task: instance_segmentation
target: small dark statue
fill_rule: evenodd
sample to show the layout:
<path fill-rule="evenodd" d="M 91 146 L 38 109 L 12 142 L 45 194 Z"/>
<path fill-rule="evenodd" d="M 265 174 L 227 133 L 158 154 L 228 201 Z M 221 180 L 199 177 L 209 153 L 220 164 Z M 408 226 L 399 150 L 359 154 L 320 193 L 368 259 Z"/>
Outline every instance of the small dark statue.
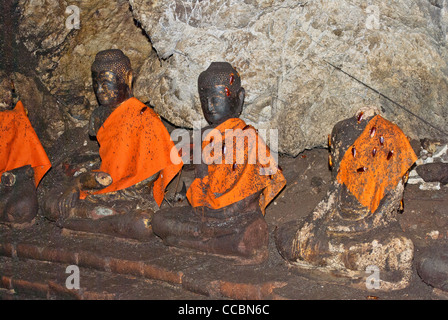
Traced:
<path fill-rule="evenodd" d="M 44 200 L 44 211 L 47 218 L 57 222 L 60 226 L 71 230 L 112 235 L 112 236 L 145 240 L 152 234 L 151 223 L 153 213 L 160 206 L 164 196 L 164 189 L 183 165 L 173 165 L 170 160 L 170 152 L 174 145 L 167 130 L 158 116 L 152 109 L 132 96 L 132 71 L 129 59 L 121 50 L 113 49 L 99 52 L 92 66 L 93 88 L 100 106 L 92 112 L 89 128 L 90 135 L 96 137 L 100 146 L 99 153 L 102 162 L 91 161 L 88 167 L 70 164 L 64 166 L 76 169 L 68 170 L 62 165 L 58 167 L 59 171 L 69 171 L 67 179 L 48 192 Z"/>
<path fill-rule="evenodd" d="M 26 110 L 20 100 L 13 108 L 13 100 L 12 93 L 13 87 L 8 78 L 1 82 L 1 92 L 2 100 L 0 106 L 0 219 L 0 223 L 7 224 L 11 226 L 19 227 L 31 225 L 38 211 L 38 204 L 36 188 L 42 178 L 51 166 L 48 158 L 28 118 Z"/>
<path fill-rule="evenodd" d="M 198 81 L 199 95 L 203 114 L 210 126 L 202 129 L 202 146 L 193 146 L 202 150 L 201 163 L 195 163 L 195 179 L 187 191 L 187 198 L 191 206 L 170 208 L 156 212 L 153 221 L 153 230 L 167 245 L 196 250 L 232 258 L 242 263 L 255 263 L 263 260 L 267 257 L 268 229 L 264 216 L 266 206 L 284 186 L 286 182 L 280 170 L 275 170 L 270 174 L 261 174 L 263 166 L 260 158 L 251 158 L 257 151 L 257 147 L 266 147 L 267 151 L 264 161 L 277 169 L 277 165 L 263 141 L 258 136 L 256 130 L 238 118 L 242 111 L 245 94 L 238 72 L 227 62 L 213 62 L 208 69 L 200 74 Z M 238 147 L 235 141 L 244 136 L 248 139 Z M 251 141 L 258 141 L 258 145 L 251 144 Z M 241 152 L 239 162 L 237 152 Z"/>

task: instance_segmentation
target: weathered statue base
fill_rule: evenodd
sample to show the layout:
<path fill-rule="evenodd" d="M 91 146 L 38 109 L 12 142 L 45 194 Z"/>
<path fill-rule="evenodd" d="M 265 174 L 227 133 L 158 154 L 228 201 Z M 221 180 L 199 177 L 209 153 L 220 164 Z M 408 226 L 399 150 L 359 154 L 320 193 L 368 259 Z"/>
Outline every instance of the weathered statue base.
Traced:
<path fill-rule="evenodd" d="M 373 219 L 370 226 L 362 224 L 355 229 L 356 221 L 345 221 L 341 219 L 337 209 L 338 188 L 330 190 L 328 195 L 316 208 L 312 214 L 294 223 L 286 224 L 276 229 L 275 236 L 276 245 L 281 255 L 292 265 L 307 272 L 311 271 L 317 279 L 332 282 L 343 282 L 356 288 L 369 289 L 366 285 L 366 280 L 371 274 L 371 270 L 377 270 L 379 274 L 379 286 L 374 288 L 385 291 L 404 289 L 411 280 L 414 251 L 413 242 L 405 236 L 399 228 L 398 222 L 392 217 L 382 216 L 381 212 L 397 212 L 397 200 L 404 188 L 400 182 L 396 189 L 391 193 L 390 200 L 380 211 L 372 215 Z M 361 231 L 363 225 L 367 228 Z"/>
<path fill-rule="evenodd" d="M 344 221 L 338 212 L 338 187 L 330 189 L 328 196 L 318 205 L 312 214 L 294 223 L 289 223 L 276 229 L 275 236 L 276 245 L 280 253 L 290 264 L 307 271 L 313 271 L 317 278 L 321 277 L 327 281 L 344 282 L 348 285 L 358 288 L 369 289 L 366 285 L 366 281 L 372 270 L 377 270 L 379 277 L 379 286 L 374 288 L 385 291 L 404 289 L 411 280 L 414 251 L 413 242 L 405 236 L 400 229 L 397 221 L 391 216 L 382 216 L 383 212 L 397 212 L 399 202 L 396 201 L 402 193 L 404 187 L 400 182 L 396 189 L 392 191 L 386 204 L 379 211 L 372 215 L 372 220 L 356 225 L 356 221 Z"/>
<path fill-rule="evenodd" d="M 189 206 L 170 208 L 166 210 L 161 210 L 154 215 L 153 224 L 153 230 L 156 235 L 163 239 L 164 244 L 176 247 L 190 249 L 223 257 L 239 264 L 257 264 L 266 260 L 268 256 L 268 242 L 269 238 L 268 227 L 260 210 L 256 210 L 248 212 L 235 212 L 223 210 L 214 210 L 204 207 L 193 208 Z"/>
<path fill-rule="evenodd" d="M 318 265 L 301 259 L 288 261 L 291 267 L 301 274 L 320 281 L 343 284 L 360 289 L 372 289 L 385 291 L 405 289 L 411 281 L 413 254 L 414 249 L 412 241 L 397 231 L 389 236 L 390 228 L 389 228 L 362 235 L 362 240 L 350 237 L 340 237 L 327 241 L 328 251 Z M 276 236 L 277 243 L 281 242 L 278 235 L 287 231 L 283 228 L 278 230 Z M 374 272 L 378 275 L 376 279 Z"/>
<path fill-rule="evenodd" d="M 83 200 L 78 199 L 80 193 L 74 192 L 70 188 L 67 192 L 72 192 L 71 197 L 62 191 L 61 196 L 55 196 L 46 200 L 45 205 L 46 217 L 50 220 L 55 221 L 59 227 L 72 230 L 77 231 L 110 235 L 116 237 L 129 238 L 143 241 L 152 235 L 151 221 L 153 214 L 153 210 L 146 206 L 143 208 L 142 200 L 145 196 L 141 193 L 136 192 L 129 196 L 129 190 L 118 191 L 111 194 L 91 196 Z M 56 211 L 61 215 L 53 215 Z"/>
<path fill-rule="evenodd" d="M 114 215 L 95 220 L 85 219 L 73 219 L 67 220 L 61 224 L 62 228 L 73 231 L 77 231 L 95 234 L 102 234 L 116 237 L 133 239 L 141 241 L 145 241 L 152 235 L 151 222 L 151 215 L 147 213 L 141 213 L 133 212 L 131 213 Z"/>

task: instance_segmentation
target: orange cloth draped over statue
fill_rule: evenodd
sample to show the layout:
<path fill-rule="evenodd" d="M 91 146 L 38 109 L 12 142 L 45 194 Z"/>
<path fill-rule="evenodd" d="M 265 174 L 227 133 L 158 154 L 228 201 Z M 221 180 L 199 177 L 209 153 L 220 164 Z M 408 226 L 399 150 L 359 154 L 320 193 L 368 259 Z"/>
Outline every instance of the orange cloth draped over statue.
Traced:
<path fill-rule="evenodd" d="M 34 169 L 34 173 L 35 185 L 37 186 L 46 172 L 50 169 L 51 165 L 50 161 L 37 136 L 27 116 L 26 111 L 21 101 L 19 101 L 13 110 L 8 110 L 0 112 L 0 182 L 1 176 L 4 172 L 19 168 L 24 166 L 29 165 Z"/>
<path fill-rule="evenodd" d="M 202 144 L 202 154 L 203 160 L 208 166 L 208 175 L 201 179 L 195 179 L 187 191 L 187 197 L 192 207 L 204 206 L 214 209 L 219 209 L 237 202 L 263 189 L 260 198 L 260 208 L 265 215 L 265 208 L 275 196 L 279 193 L 286 183 L 284 176 L 278 168 L 275 160 L 270 153 L 269 149 L 253 127 L 247 125 L 240 118 L 232 118 L 221 124 L 207 134 Z M 275 170 L 269 172 L 269 168 Z"/>
<path fill-rule="evenodd" d="M 159 207 L 163 200 L 166 187 L 182 167 L 183 163 L 173 164 L 170 158 L 170 152 L 175 146 L 166 128 L 156 113 L 136 98 L 130 98 L 124 102 L 107 118 L 102 127 L 98 130 L 97 137 L 100 147 L 101 165 L 99 171 L 108 173 L 112 178 L 112 184 L 91 194 L 101 194 L 121 190 L 134 185 L 146 179 L 160 171 L 160 175 L 153 185 L 153 196 Z M 80 198 L 84 199 L 89 193 L 81 190 Z"/>
<path fill-rule="evenodd" d="M 337 177 L 339 183 L 346 185 L 348 189 L 358 200 L 362 205 L 369 208 L 372 213 L 377 209 L 384 195 L 396 187 L 398 183 L 416 160 L 418 160 L 407 138 L 399 127 L 378 115 L 371 119 L 364 130 L 354 143 L 345 153 L 340 165 L 340 170 Z"/>

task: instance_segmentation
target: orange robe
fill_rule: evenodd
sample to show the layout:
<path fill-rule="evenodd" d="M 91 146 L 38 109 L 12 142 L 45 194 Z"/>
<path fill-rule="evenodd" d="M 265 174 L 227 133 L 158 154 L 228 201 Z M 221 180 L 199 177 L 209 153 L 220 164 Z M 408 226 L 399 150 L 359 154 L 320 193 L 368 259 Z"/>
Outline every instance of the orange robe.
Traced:
<path fill-rule="evenodd" d="M 278 168 L 274 158 L 270 155 L 270 151 L 253 127 L 247 126 L 244 121 L 238 118 L 232 118 L 219 125 L 206 136 L 202 144 L 203 161 L 208 164 L 208 175 L 201 179 L 196 177 L 187 192 L 187 197 L 192 207 L 204 206 L 214 209 L 219 209 L 237 202 L 263 189 L 260 198 L 260 208 L 265 215 L 265 208 L 287 183 L 284 177 Z M 238 138 L 243 138 L 245 134 L 249 137 L 244 140 L 244 148 L 237 144 Z M 212 159 L 221 159 L 222 164 L 212 163 Z M 270 175 L 265 169 L 270 168 L 276 168 Z M 228 156 L 232 148 L 234 157 Z M 228 145 L 227 141 L 233 141 L 233 145 Z M 259 148 L 267 152 L 258 152 Z M 231 161 L 225 161 L 226 155 Z"/>
<path fill-rule="evenodd" d="M 30 164 L 34 171 L 35 186 L 37 187 L 42 178 L 51 166 L 50 161 L 37 136 L 28 118 L 24 106 L 20 100 L 13 110 L 9 110 L 0 112 L 0 182 L 1 176 L 4 172 L 19 168 Z"/>
<path fill-rule="evenodd" d="M 340 165 L 340 170 L 337 177 L 339 183 L 346 185 L 348 189 L 358 200 L 362 205 L 370 209 L 373 214 L 378 207 L 380 202 L 385 195 L 397 186 L 398 183 L 416 160 L 418 160 L 407 138 L 399 127 L 378 115 L 371 119 L 364 130 L 354 143 L 345 153 Z"/>
<path fill-rule="evenodd" d="M 98 130 L 97 137 L 100 147 L 101 165 L 99 171 L 108 173 L 112 178 L 112 184 L 91 194 L 101 194 L 121 190 L 134 185 L 146 179 L 160 171 L 159 178 L 153 183 L 153 196 L 159 207 L 163 200 L 166 187 L 182 167 L 183 163 L 173 164 L 170 158 L 170 152 L 175 146 L 166 128 L 156 113 L 136 98 L 130 98 L 124 102 L 107 118 L 102 127 Z M 80 198 L 84 199 L 89 193 L 81 190 Z"/>

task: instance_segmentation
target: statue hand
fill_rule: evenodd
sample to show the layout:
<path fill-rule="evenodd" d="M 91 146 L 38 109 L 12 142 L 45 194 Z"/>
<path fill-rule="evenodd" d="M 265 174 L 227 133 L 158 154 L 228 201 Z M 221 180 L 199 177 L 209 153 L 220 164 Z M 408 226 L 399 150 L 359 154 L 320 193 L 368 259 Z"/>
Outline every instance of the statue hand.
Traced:
<path fill-rule="evenodd" d="M 55 220 L 57 220 L 59 216 L 65 219 L 75 214 L 74 209 L 80 206 L 80 190 L 91 191 L 97 191 L 111 184 L 113 179 L 106 173 L 102 172 L 87 172 L 78 176 L 74 182 L 59 196 L 56 202 L 51 200 L 48 201 L 47 207 L 51 217 Z M 81 216 L 77 209 L 76 216 L 79 217 Z M 57 205 L 57 209 L 53 206 Z M 55 212 L 57 216 L 54 216 Z"/>
<path fill-rule="evenodd" d="M 87 172 L 78 176 L 79 181 L 79 185 L 82 190 L 91 190 L 93 191 L 102 189 L 108 186 L 112 183 L 112 179 L 110 175 L 104 172 Z"/>
<path fill-rule="evenodd" d="M 385 195 L 378 208 L 373 213 L 369 211 L 368 214 L 357 220 L 350 220 L 342 219 L 335 214 L 327 226 L 327 231 L 333 233 L 347 234 L 352 233 L 366 232 L 375 228 L 386 225 L 392 221 L 396 220 L 396 216 L 398 212 L 401 200 L 403 196 L 404 186 L 403 182 L 399 182 L 395 188 Z"/>
<path fill-rule="evenodd" d="M 72 187 L 68 189 L 59 197 L 59 201 L 57 203 L 58 205 L 59 217 L 68 218 L 71 214 L 71 209 L 75 208 L 76 207 L 79 200 L 79 186 L 77 185 L 74 187 Z"/>

